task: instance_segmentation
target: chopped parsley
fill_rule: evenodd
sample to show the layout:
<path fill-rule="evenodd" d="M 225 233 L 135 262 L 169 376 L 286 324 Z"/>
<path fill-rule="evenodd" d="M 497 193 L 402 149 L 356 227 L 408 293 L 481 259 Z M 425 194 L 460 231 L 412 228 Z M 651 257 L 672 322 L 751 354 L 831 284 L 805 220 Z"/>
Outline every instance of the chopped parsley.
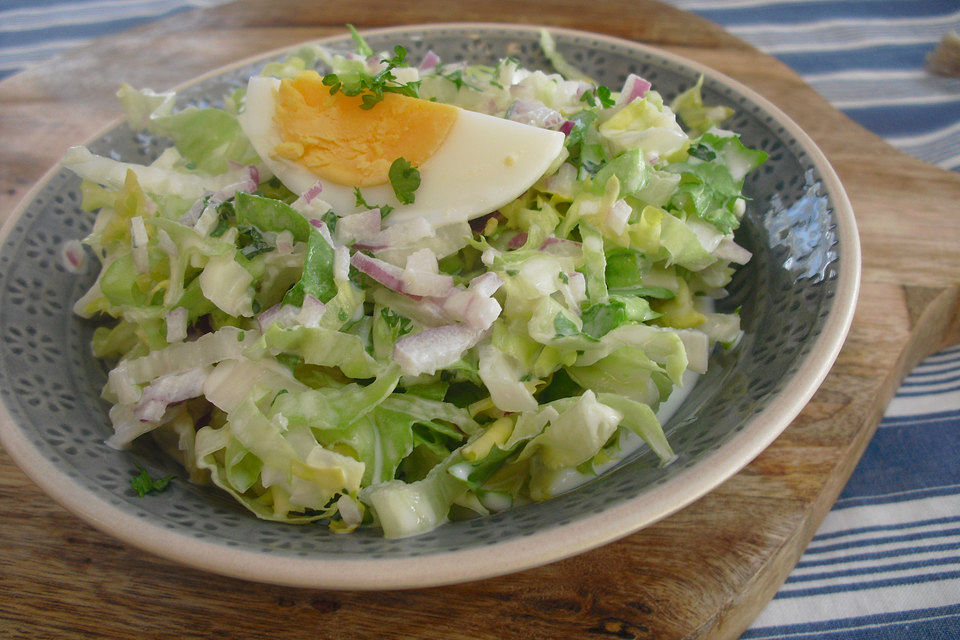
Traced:
<path fill-rule="evenodd" d="M 148 472 L 140 464 L 135 464 L 140 473 L 131 480 L 131 487 L 137 493 L 139 497 L 143 497 L 152 492 L 161 492 L 165 490 L 170 482 L 174 477 L 173 475 L 168 476 L 156 480 L 152 479 Z"/>
<path fill-rule="evenodd" d="M 355 187 L 354 190 L 355 202 L 355 206 L 364 208 L 368 210 L 373 209 L 379 209 L 382 218 L 390 213 L 393 209 L 393 207 L 389 205 L 371 205 L 366 202 L 360 191 L 359 187 Z"/>
<path fill-rule="evenodd" d="M 711 161 L 717 158 L 717 153 L 707 145 L 701 143 L 697 143 L 690 146 L 688 151 L 689 155 L 704 161 Z"/>
<path fill-rule="evenodd" d="M 272 407 L 280 396 L 289 392 L 288 391 L 287 389 L 282 389 L 276 393 L 271 401 L 269 406 Z"/>
<path fill-rule="evenodd" d="M 421 179 L 419 171 L 408 162 L 405 158 L 399 156 L 391 165 L 388 174 L 392 188 L 398 199 L 405 204 L 412 204 L 415 198 L 414 193 L 420 186 Z"/>
<path fill-rule="evenodd" d="M 257 227 L 250 225 L 241 225 L 237 227 L 239 232 L 237 238 L 240 254 L 247 259 L 251 260 L 258 255 L 272 250 L 273 248 L 263 237 L 263 235 Z"/>
<path fill-rule="evenodd" d="M 361 109 L 370 109 L 383 100 L 384 93 L 396 93 L 412 97 L 418 98 L 420 81 L 416 81 L 405 83 L 398 82 L 392 70 L 403 65 L 406 55 L 406 50 L 399 45 L 394 48 L 395 55 L 386 61 L 385 68 L 373 76 L 367 73 L 360 72 L 343 77 L 331 72 L 323 76 L 322 83 L 330 88 L 329 93 L 333 95 L 339 92 L 349 96 L 361 96 Z"/>
<path fill-rule="evenodd" d="M 385 323 L 392 331 L 397 338 L 410 332 L 412 320 L 405 316 L 399 314 L 388 307 L 382 307 L 381 312 L 381 316 Z"/>
<path fill-rule="evenodd" d="M 588 90 L 583 93 L 581 97 L 581 101 L 585 102 L 591 106 L 597 106 L 598 100 L 601 108 L 607 108 L 611 107 L 615 104 L 615 100 L 611 96 L 611 92 L 609 88 L 600 84 L 595 90 Z"/>
<path fill-rule="evenodd" d="M 469 86 L 464 79 L 462 74 L 462 70 L 457 69 L 457 70 L 447 73 L 440 73 L 439 75 L 453 83 L 457 90 L 461 89 L 465 86 Z"/>

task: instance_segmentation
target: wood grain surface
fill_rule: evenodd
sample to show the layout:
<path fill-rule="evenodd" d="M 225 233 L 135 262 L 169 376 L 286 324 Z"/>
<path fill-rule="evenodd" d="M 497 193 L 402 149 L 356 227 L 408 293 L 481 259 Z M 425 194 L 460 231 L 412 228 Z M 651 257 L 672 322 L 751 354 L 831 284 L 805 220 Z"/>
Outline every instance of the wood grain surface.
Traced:
<path fill-rule="evenodd" d="M 847 480 L 898 383 L 913 364 L 947 340 L 957 340 L 960 269 L 960 177 L 904 156 L 844 117 L 782 65 L 697 17 L 646 0 L 564 0 L 556 2 L 425 0 L 407 6 L 382 0 L 311 2 L 242 0 L 216 8 L 186 13 L 94 44 L 0 81 L 0 213 L 5 219 L 26 191 L 73 144 L 79 143 L 120 114 L 111 97 L 120 81 L 161 90 L 244 56 L 341 31 L 347 21 L 361 28 L 442 21 L 485 21 L 531 23 L 577 28 L 638 40 L 705 63 L 743 82 L 781 107 L 813 137 L 836 168 L 853 204 L 861 233 L 864 260 L 861 296 L 850 336 L 827 380 L 789 429 L 749 466 L 707 496 L 669 518 L 613 544 L 551 565 L 504 577 L 444 588 L 376 593 L 314 591 L 255 584 L 187 569 L 118 543 L 70 515 L 43 494 L 0 451 L 0 636 L 7 638 L 658 638 L 737 638 L 775 593 Z"/>

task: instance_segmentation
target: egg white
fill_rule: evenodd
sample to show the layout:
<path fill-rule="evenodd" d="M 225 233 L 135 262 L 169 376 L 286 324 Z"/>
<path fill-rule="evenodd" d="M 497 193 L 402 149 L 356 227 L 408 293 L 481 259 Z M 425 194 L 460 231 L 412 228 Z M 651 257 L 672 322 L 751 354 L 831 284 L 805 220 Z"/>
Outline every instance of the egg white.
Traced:
<path fill-rule="evenodd" d="M 406 205 L 399 202 L 389 184 L 360 188 L 364 198 L 371 205 L 391 205 L 395 210 L 383 221 L 386 226 L 422 216 L 435 226 L 464 221 L 491 212 L 519 197 L 544 174 L 561 152 L 565 136 L 560 132 L 543 129 L 495 117 L 459 109 L 457 117 L 447 136 L 435 154 L 418 167 L 422 179 L 413 204 Z M 239 117 L 241 126 L 262 160 L 284 185 L 296 193 L 303 193 L 319 181 L 322 186 L 321 198 L 330 204 L 338 215 L 345 215 L 361 211 L 355 204 L 354 187 L 320 179 L 308 169 L 294 162 L 274 155 L 273 151 L 282 141 L 279 129 L 274 120 L 279 79 L 259 76 L 249 80 L 244 111 Z"/>

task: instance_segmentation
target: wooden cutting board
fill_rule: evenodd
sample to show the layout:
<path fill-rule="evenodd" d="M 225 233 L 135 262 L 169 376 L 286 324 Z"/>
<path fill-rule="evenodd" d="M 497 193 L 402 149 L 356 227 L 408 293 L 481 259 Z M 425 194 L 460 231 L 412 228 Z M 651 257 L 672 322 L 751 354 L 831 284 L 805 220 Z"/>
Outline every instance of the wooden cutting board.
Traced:
<path fill-rule="evenodd" d="M 185 13 L 122 35 L 107 38 L 0 82 L 0 214 L 5 218 L 23 195 L 68 146 L 82 141 L 120 114 L 111 97 L 121 81 L 162 90 L 241 57 L 342 31 L 347 21 L 361 28 L 442 21 L 524 22 L 582 29 L 638 40 L 705 63 L 743 82 L 781 107 L 813 137 L 837 169 L 856 211 L 864 251 L 862 295 L 847 344 L 819 392 L 782 437 L 735 477 L 679 513 L 623 540 L 573 558 L 522 573 L 458 586 L 384 593 L 330 592 L 269 586 L 225 578 L 178 566 L 118 543 L 69 514 L 44 495 L 0 451 L 0 635 L 7 638 L 149 637 L 246 638 L 737 638 L 776 592 L 847 480 L 899 382 L 914 363 L 946 341 L 960 339 L 957 316 L 960 275 L 960 176 L 906 157 L 843 116 L 779 62 L 760 53 L 702 19 L 648 0 L 564 0 L 548 4 L 517 1 L 422 0 L 408 7 L 385 0 L 311 2 L 242 0 L 213 9 Z"/>

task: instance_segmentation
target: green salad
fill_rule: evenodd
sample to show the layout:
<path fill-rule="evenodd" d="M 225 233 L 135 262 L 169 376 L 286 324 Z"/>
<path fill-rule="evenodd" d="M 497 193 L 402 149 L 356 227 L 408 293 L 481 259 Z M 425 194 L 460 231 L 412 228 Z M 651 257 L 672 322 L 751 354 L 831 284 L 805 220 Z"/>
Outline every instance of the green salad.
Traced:
<path fill-rule="evenodd" d="M 104 391 L 114 432 L 106 444 L 121 449 L 147 433 L 182 463 L 193 482 L 216 484 L 261 519 L 292 523 L 323 521 L 337 534 L 372 525 L 391 538 L 426 532 L 447 521 L 552 498 L 563 475 L 588 478 L 626 453 L 638 436 L 666 465 L 675 457 L 656 414 L 690 374 L 705 372 L 712 346 L 733 344 L 741 334 L 738 315 L 713 313 L 712 300 L 723 296 L 735 268 L 751 257 L 732 237 L 744 213 L 743 177 L 767 158 L 720 125 L 733 111 L 702 104 L 701 81 L 668 103 L 645 80 L 631 73 L 618 89 L 599 85 L 564 61 L 546 32 L 540 44 L 558 73 L 526 70 L 509 57 L 492 66 L 448 63 L 430 52 L 414 64 L 401 46 L 378 55 L 354 30 L 356 53 L 339 53 L 312 44 L 261 70 L 275 85 L 318 69 L 324 88 L 354 100 L 373 117 L 397 100 L 429 100 L 509 121 L 518 135 L 548 129 L 556 145 L 543 171 L 505 204 L 452 218 L 427 199 L 432 169 L 400 156 L 389 165 L 389 186 L 348 188 L 349 201 L 322 180 L 304 191 L 301 181 L 286 179 L 252 132 L 245 87 L 224 96 L 221 106 L 176 107 L 176 95 L 123 87 L 118 94 L 132 126 L 173 141 L 150 165 L 137 165 L 72 147 L 62 163 L 82 178 L 83 209 L 97 212 L 93 230 L 83 242 L 102 263 L 97 281 L 75 305 L 77 315 L 104 320 L 93 333 L 93 352 L 113 363 Z M 68 266 L 81 268 L 85 249 L 71 242 L 64 251 Z M 476 177 L 485 167 L 453 166 Z"/>

